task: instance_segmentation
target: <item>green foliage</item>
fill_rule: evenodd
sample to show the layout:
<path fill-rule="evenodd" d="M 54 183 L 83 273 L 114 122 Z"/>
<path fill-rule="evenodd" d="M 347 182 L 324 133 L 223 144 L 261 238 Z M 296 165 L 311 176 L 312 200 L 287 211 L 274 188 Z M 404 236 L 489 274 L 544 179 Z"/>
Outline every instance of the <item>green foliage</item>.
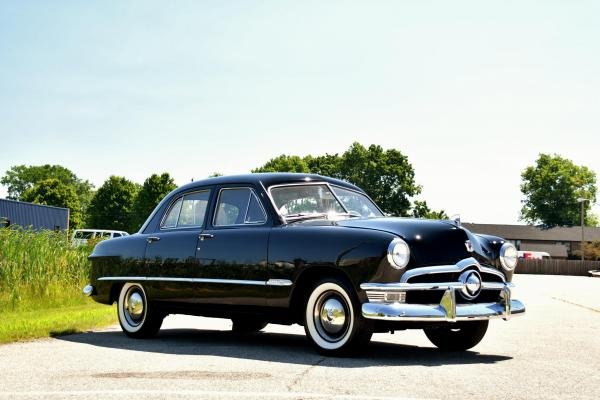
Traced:
<path fill-rule="evenodd" d="M 26 230 L 0 228 L 0 314 L 2 318 L 0 325 L 0 343 L 38 337 L 45 337 L 57 332 L 79 331 L 93 327 L 114 323 L 115 313 L 111 307 L 95 304 L 81 294 L 81 289 L 88 281 L 91 266 L 87 257 L 92 250 L 91 246 L 72 248 L 65 234 L 48 231 L 37 232 Z"/>
<path fill-rule="evenodd" d="M 133 211 L 134 203 L 137 195 L 140 189 L 140 185 L 134 183 L 123 177 L 110 176 L 108 180 L 98 189 L 91 201 L 88 220 L 88 227 L 99 229 L 107 229 L 128 231 L 131 227 L 134 218 Z"/>
<path fill-rule="evenodd" d="M 425 201 L 420 201 L 416 200 L 413 205 L 411 212 L 412 216 L 415 218 L 437 219 L 440 220 L 445 219 L 449 219 L 448 215 L 446 214 L 444 210 L 435 211 L 430 209 Z"/>
<path fill-rule="evenodd" d="M 72 219 L 71 226 L 78 226 L 85 217 L 89 205 L 93 194 L 93 186 L 89 181 L 80 179 L 71 170 L 59 165 L 45 165 L 37 166 L 26 166 L 24 165 L 12 166 L 0 180 L 1 184 L 7 186 L 8 195 L 7 199 L 29 201 L 22 197 L 28 190 L 32 190 L 40 182 L 52 179 L 59 181 L 64 186 L 71 187 L 78 199 L 78 205 L 76 209 L 70 206 Z M 61 207 L 66 207 L 58 203 L 47 202 L 43 204 Z M 68 202 L 74 206 L 74 202 L 70 201 Z M 76 220 L 72 221 L 74 215 Z"/>
<path fill-rule="evenodd" d="M 21 200 L 32 203 L 62 207 L 70 209 L 69 221 L 70 227 L 74 229 L 82 227 L 82 220 L 81 209 L 79 199 L 74 189 L 73 185 L 66 184 L 54 178 L 49 178 L 37 182 L 31 187 L 25 190 L 21 196 Z"/>
<path fill-rule="evenodd" d="M 67 236 L 64 232 L 58 233 L 50 231 L 38 232 L 27 230 L 5 228 L 0 230 L 0 306 L 0 310 L 8 304 L 15 309 L 22 301 L 25 293 L 32 297 L 44 299 L 49 304 L 60 300 L 69 293 L 79 295 L 82 285 L 88 277 L 90 270 L 90 263 L 87 258 L 91 251 L 89 246 L 74 248 L 70 246 Z"/>
<path fill-rule="evenodd" d="M 526 196 L 521 212 L 521 219 L 533 224 L 541 223 L 546 227 L 579 225 L 581 218 L 580 213 L 581 205 L 578 201 L 578 197 L 590 200 L 583 203 L 587 215 L 586 223 L 594 223 L 595 216 L 589 213 L 591 206 L 596 200 L 596 178 L 595 173 L 584 166 L 577 166 L 572 161 L 556 155 L 540 154 L 534 166 L 528 166 L 522 174 L 521 192 Z"/>
<path fill-rule="evenodd" d="M 153 174 L 148 178 L 145 181 L 135 199 L 133 210 L 133 220 L 130 228 L 130 232 L 137 232 L 141 226 L 145 221 L 154 209 L 165 196 L 177 187 L 172 177 L 167 173 L 160 174 L 162 175 Z"/>
<path fill-rule="evenodd" d="M 337 154 L 313 157 L 309 155 L 305 157 L 282 155 L 270 160 L 264 165 L 251 172 L 292 172 L 315 173 L 345 180 L 360 187 L 387 213 L 395 215 L 408 216 L 411 204 L 409 198 L 420 193 L 421 187 L 414 182 L 414 171 L 406 156 L 399 151 L 394 149 L 384 150 L 381 146 L 372 145 L 367 148 L 355 142 L 341 156 Z"/>
<path fill-rule="evenodd" d="M 281 155 L 277 157 L 270 160 L 262 166 L 251 171 L 254 172 L 286 172 L 307 173 L 311 172 L 307 163 L 306 159 L 296 156 Z"/>
<path fill-rule="evenodd" d="M 396 149 L 383 150 L 382 146 L 370 145 L 368 149 L 356 142 L 342 155 L 341 164 L 341 174 L 342 178 L 360 187 L 387 213 L 399 216 L 407 216 L 410 208 L 410 197 L 420 193 L 422 188 L 414 182 L 414 171 L 406 156 Z"/>

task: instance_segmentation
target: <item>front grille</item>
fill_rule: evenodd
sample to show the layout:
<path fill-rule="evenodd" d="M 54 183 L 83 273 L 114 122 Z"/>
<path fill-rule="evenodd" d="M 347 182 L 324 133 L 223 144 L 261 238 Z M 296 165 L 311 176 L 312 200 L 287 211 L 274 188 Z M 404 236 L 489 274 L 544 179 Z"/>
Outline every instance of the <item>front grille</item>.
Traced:
<path fill-rule="evenodd" d="M 445 290 L 425 290 L 421 291 L 407 291 L 406 296 L 406 304 L 439 304 L 444 294 Z M 456 290 L 456 300 L 457 304 L 488 303 L 496 302 L 500 301 L 500 290 L 482 290 L 476 298 L 471 300 L 467 300 L 460 294 L 460 290 Z"/>
<path fill-rule="evenodd" d="M 430 283 L 453 282 L 458 282 L 460 276 L 464 271 L 459 272 L 452 272 L 438 273 L 419 275 L 412 277 L 407 280 L 408 283 Z M 484 282 L 491 282 L 502 283 L 503 281 L 501 277 L 495 274 L 479 271 L 481 277 Z"/>

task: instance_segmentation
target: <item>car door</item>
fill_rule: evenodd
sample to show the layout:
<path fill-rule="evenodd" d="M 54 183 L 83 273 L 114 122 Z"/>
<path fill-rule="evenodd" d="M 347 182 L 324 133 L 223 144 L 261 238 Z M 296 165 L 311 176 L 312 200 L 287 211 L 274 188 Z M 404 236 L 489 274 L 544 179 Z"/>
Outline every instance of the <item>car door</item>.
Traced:
<path fill-rule="evenodd" d="M 199 301 L 216 304 L 261 306 L 266 304 L 266 283 L 268 279 L 267 256 L 268 243 L 271 222 L 255 190 L 249 186 L 219 187 L 212 217 L 201 234 L 196 253 L 202 276 L 207 284 L 207 289 Z"/>
<path fill-rule="evenodd" d="M 196 252 L 199 236 L 204 226 L 211 194 L 211 190 L 206 188 L 183 194 L 172 202 L 155 232 L 147 236 L 147 242 L 145 259 L 147 264 L 147 286 L 151 297 L 156 300 L 173 300 L 183 302 L 193 301 L 196 296 L 196 289 L 194 279 L 201 277 Z"/>

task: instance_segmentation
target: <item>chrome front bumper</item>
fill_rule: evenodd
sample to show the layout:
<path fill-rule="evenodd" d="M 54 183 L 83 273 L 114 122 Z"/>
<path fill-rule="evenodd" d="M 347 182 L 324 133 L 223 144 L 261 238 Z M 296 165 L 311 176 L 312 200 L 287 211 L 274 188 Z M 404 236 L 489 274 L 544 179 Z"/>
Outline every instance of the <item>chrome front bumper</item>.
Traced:
<path fill-rule="evenodd" d="M 399 283 L 363 283 L 360 288 L 366 291 L 369 302 L 362 305 L 362 316 L 369 319 L 393 321 L 411 321 L 450 322 L 474 320 L 485 320 L 495 318 L 502 318 L 507 321 L 512 315 L 517 316 L 525 313 L 525 305 L 519 301 L 511 298 L 511 291 L 512 283 L 500 282 L 482 282 L 482 290 L 495 290 L 500 292 L 500 301 L 491 303 L 487 302 L 477 303 L 476 299 L 468 303 L 457 303 L 457 297 L 466 285 L 462 282 L 428 283 L 406 283 L 407 277 L 403 277 Z M 441 272 L 454 272 L 475 269 L 481 271 L 492 272 L 489 268 L 480 266 L 474 259 L 465 259 L 456 265 L 424 268 L 422 274 L 429 274 Z M 439 304 L 408 304 L 404 302 L 408 291 L 445 291 Z M 419 271 L 413 270 L 410 275 L 418 275 Z"/>

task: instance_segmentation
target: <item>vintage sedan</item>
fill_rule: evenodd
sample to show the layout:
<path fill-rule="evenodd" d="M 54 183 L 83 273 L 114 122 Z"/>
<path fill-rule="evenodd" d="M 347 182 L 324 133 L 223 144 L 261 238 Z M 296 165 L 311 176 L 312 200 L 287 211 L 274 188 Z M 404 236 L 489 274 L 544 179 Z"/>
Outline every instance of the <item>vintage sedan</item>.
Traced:
<path fill-rule="evenodd" d="M 269 173 L 210 178 L 185 185 L 168 194 L 156 208 L 137 234 L 98 243 L 90 257 L 92 263 L 91 282 L 84 289 L 84 293 L 100 303 L 111 304 L 117 301 L 118 319 L 125 334 L 136 339 L 157 334 L 166 315 L 177 313 L 232 319 L 232 330 L 243 333 L 258 332 L 268 323 L 303 325 L 307 336 L 321 353 L 342 354 L 366 345 L 373 333 L 407 329 L 422 329 L 433 344 L 444 350 L 467 350 L 481 341 L 492 318 L 507 319 L 525 312 L 524 304 L 511 297 L 512 279 L 518 256 L 515 247 L 501 238 L 471 233 L 458 222 L 389 217 L 359 188 L 344 181 L 308 174 Z"/>

